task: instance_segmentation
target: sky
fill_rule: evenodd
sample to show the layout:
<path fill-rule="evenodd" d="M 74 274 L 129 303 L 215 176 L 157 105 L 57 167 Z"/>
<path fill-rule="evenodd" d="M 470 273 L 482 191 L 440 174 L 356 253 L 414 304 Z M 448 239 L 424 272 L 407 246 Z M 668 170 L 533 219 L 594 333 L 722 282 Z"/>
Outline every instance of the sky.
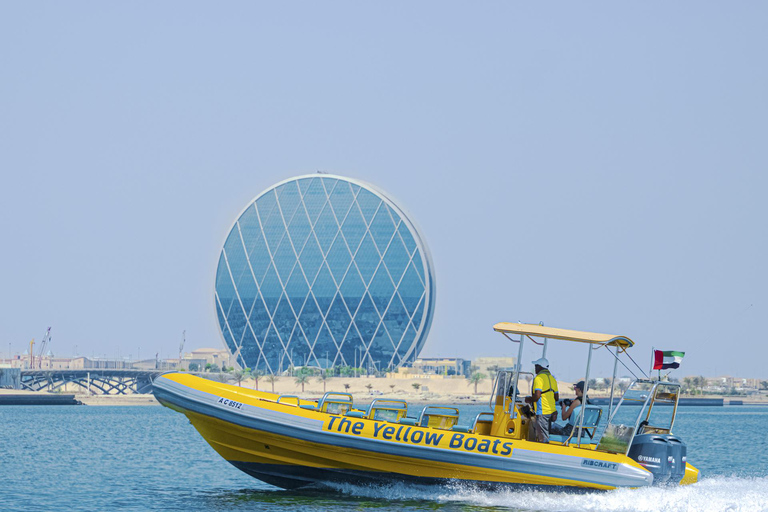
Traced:
<path fill-rule="evenodd" d="M 518 347 L 491 329 L 497 321 L 518 321 L 629 336 L 637 343 L 630 354 L 647 372 L 652 348 L 686 351 L 682 367 L 672 375 L 767 377 L 767 304 L 768 68 L 765 64 L 767 4 L 759 2 L 394 2 L 45 2 L 0 3 L 0 354 L 19 353 L 52 326 L 51 350 L 57 355 L 176 357 L 185 330 L 186 349 L 223 346 L 213 310 L 213 285 L 219 252 L 238 213 L 265 188 L 292 176 L 322 171 L 372 182 L 397 200 L 419 226 L 434 258 L 437 294 L 435 317 L 422 357 L 516 356 Z M 572 380 L 583 376 L 587 357 L 585 347 L 553 341 L 547 350 L 555 376 Z M 613 360 L 596 352 L 592 375 L 610 375 Z M 527 345 L 524 366 L 541 354 Z"/>

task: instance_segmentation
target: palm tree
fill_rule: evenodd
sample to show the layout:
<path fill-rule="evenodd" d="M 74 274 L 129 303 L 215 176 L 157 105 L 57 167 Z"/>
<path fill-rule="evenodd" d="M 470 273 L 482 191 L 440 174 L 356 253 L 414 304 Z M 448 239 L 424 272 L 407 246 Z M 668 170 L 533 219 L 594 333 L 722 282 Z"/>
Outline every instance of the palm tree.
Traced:
<path fill-rule="evenodd" d="M 371 386 L 373 385 L 369 383 L 364 386 L 368 389 L 370 395 L 373 386 Z"/>
<path fill-rule="evenodd" d="M 348 383 L 344 383 L 343 385 L 346 391 L 348 391 L 350 388 L 350 384 Z"/>
<path fill-rule="evenodd" d="M 393 384 L 389 385 L 389 386 L 391 390 L 391 392 L 394 392 L 395 384 Z"/>
<path fill-rule="evenodd" d="M 469 379 L 469 383 L 474 385 L 474 394 L 477 394 L 477 387 L 479 383 L 480 382 L 486 378 L 486 375 L 482 373 L 476 372 L 471 375 Z"/>
<path fill-rule="evenodd" d="M 706 377 L 702 376 L 696 376 L 698 377 L 694 377 L 694 382 L 695 386 L 699 392 L 699 394 L 703 394 L 703 388 L 707 385 L 707 381 Z"/>
<path fill-rule="evenodd" d="M 262 376 L 261 370 L 257 370 L 253 371 L 249 368 L 245 368 L 245 370 L 254 380 L 254 389 L 258 391 L 258 384 L 259 380 Z"/>
<path fill-rule="evenodd" d="M 693 394 L 694 387 L 694 377 L 687 376 L 689 377 L 683 377 L 683 389 L 690 394 Z"/>
<path fill-rule="evenodd" d="M 308 383 L 309 379 L 308 375 L 304 373 L 300 373 L 295 379 L 295 383 L 298 385 L 301 385 L 301 389 L 302 393 L 304 392 L 304 388 L 306 383 Z"/>
<path fill-rule="evenodd" d="M 412 386 L 417 392 L 421 386 L 421 384 L 419 383 L 412 383 Z"/>
<path fill-rule="evenodd" d="M 271 385 L 271 390 L 274 394 L 274 386 L 275 382 L 279 379 L 273 374 L 271 374 L 267 376 L 266 379 Z"/>
<path fill-rule="evenodd" d="M 241 370 L 237 370 L 232 373 L 232 376 L 239 386 L 241 386 L 241 382 L 242 382 L 246 375 L 245 371 Z"/>
<path fill-rule="evenodd" d="M 323 392 L 325 395 L 326 391 L 326 386 L 327 380 L 330 376 L 330 370 L 326 370 L 320 372 L 317 380 L 323 384 Z"/>

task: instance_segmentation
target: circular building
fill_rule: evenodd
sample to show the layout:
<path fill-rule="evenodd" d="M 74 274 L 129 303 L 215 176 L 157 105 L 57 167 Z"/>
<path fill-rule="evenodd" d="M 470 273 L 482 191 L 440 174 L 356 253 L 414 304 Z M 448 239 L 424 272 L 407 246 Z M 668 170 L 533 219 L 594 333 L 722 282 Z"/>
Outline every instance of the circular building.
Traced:
<path fill-rule="evenodd" d="M 336 175 L 314 174 L 289 179 L 271 187 L 255 198 L 240 215 L 229 233 L 219 259 L 215 285 L 215 304 L 219 325 L 226 345 L 240 365 L 274 374 L 283 372 L 292 366 L 352 366 L 382 370 L 413 361 L 425 342 L 433 316 L 435 296 L 434 274 L 430 254 L 422 236 L 401 208 L 387 194 L 369 184 Z"/>

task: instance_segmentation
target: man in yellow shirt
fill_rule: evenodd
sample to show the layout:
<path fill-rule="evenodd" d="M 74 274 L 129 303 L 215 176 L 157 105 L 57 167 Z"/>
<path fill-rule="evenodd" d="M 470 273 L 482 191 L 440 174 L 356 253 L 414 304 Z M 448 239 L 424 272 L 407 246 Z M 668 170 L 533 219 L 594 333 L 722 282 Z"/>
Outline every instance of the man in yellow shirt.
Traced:
<path fill-rule="evenodd" d="M 536 377 L 533 382 L 533 389 L 532 396 L 525 398 L 526 402 L 534 406 L 536 414 L 535 418 L 532 422 L 535 434 L 535 440 L 544 443 L 549 443 L 549 434 L 551 423 L 557 418 L 557 411 L 556 404 L 559 399 L 559 393 L 556 380 L 549 370 L 549 362 L 545 357 L 532 362 L 535 366 Z"/>

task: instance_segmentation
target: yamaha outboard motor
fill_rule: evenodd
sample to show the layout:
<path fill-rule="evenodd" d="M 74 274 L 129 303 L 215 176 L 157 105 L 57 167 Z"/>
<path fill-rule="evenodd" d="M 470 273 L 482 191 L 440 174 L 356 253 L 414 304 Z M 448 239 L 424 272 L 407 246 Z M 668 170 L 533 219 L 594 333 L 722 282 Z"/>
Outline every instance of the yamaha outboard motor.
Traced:
<path fill-rule="evenodd" d="M 635 436 L 628 455 L 648 470 L 654 475 L 654 485 L 663 484 L 668 482 L 676 484 L 680 482 L 685 475 L 687 451 L 687 446 L 679 437 L 669 434 L 644 434 Z"/>
<path fill-rule="evenodd" d="M 670 482 L 677 484 L 682 480 L 685 474 L 687 451 L 687 446 L 679 437 L 669 434 L 659 436 L 665 438 L 669 446 L 668 459 L 670 463 Z"/>
<path fill-rule="evenodd" d="M 671 447 L 666 435 L 648 434 L 636 435 L 629 450 L 628 456 L 652 473 L 654 477 L 654 485 L 664 484 L 670 479 L 671 473 L 671 464 L 668 459 Z"/>

